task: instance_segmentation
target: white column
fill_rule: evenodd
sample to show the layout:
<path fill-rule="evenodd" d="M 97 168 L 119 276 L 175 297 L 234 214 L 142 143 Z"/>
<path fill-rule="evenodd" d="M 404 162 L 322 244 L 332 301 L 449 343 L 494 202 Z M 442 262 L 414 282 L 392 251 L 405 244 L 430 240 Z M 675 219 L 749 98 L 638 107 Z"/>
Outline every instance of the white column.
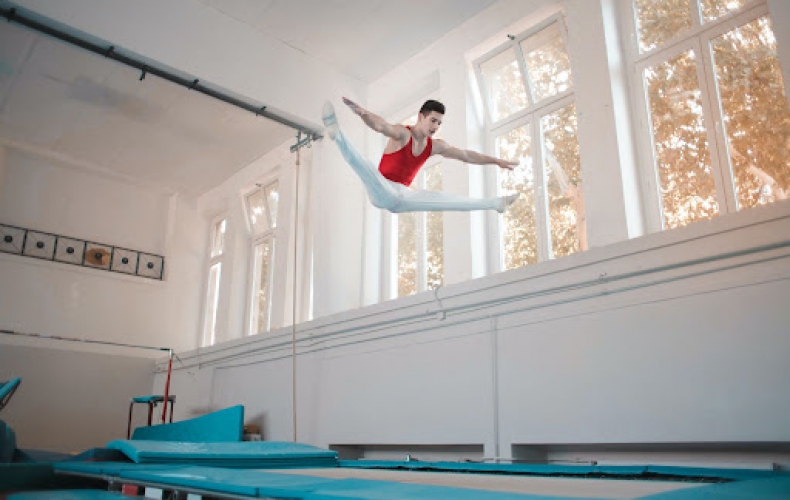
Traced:
<path fill-rule="evenodd" d="M 581 158 L 581 174 L 585 200 L 589 247 L 603 246 L 640 235 L 644 231 L 634 168 L 626 75 L 617 32 L 615 9 L 612 0 L 565 0 L 568 35 L 568 49 L 572 67 L 578 117 L 578 134 Z"/>
<path fill-rule="evenodd" d="M 785 89 L 785 94 L 790 98 L 790 3 L 786 0 L 768 0 L 768 4 L 771 17 L 773 30 L 777 41 L 777 49 L 783 77 Z"/>
<path fill-rule="evenodd" d="M 314 317 L 316 318 L 360 307 L 362 276 L 363 203 L 368 203 L 359 180 L 343 159 L 336 145 L 326 137 L 313 146 L 315 194 L 313 214 L 314 218 Z M 361 148 L 364 143 L 359 127 L 351 124 L 347 114 L 340 117 L 347 138 Z"/>
<path fill-rule="evenodd" d="M 467 128 L 469 121 L 467 98 L 469 87 L 465 61 L 460 57 L 448 61 L 440 70 L 441 98 L 448 109 L 442 127 L 442 136 L 449 143 L 460 148 L 468 148 L 484 151 L 483 145 L 471 143 Z M 470 230 L 473 214 L 469 212 L 445 212 L 443 216 L 444 222 L 443 244 L 444 248 L 444 285 L 464 282 L 472 279 L 472 261 L 477 252 L 485 250 L 486 240 L 473 241 Z M 475 193 L 470 182 L 472 170 L 482 168 L 450 160 L 443 159 L 443 191 L 455 194 L 478 197 L 484 193 Z"/>

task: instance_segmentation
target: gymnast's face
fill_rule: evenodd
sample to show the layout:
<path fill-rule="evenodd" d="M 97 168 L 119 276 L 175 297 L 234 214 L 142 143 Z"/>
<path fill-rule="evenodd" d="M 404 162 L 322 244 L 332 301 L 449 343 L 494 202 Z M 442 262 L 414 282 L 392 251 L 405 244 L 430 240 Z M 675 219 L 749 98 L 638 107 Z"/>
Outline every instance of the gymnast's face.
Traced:
<path fill-rule="evenodd" d="M 435 111 L 431 111 L 428 115 L 419 114 L 418 126 L 422 132 L 429 136 L 433 136 L 438 130 L 442 123 L 443 115 Z"/>

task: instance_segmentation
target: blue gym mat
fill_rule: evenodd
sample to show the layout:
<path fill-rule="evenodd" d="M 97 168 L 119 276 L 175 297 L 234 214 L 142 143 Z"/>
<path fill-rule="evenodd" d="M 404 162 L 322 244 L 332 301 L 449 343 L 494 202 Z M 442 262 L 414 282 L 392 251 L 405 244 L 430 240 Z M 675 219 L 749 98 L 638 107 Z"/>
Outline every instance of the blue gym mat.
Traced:
<path fill-rule="evenodd" d="M 198 417 L 173 423 L 139 427 L 135 429 L 132 435 L 132 440 L 144 440 L 190 442 L 226 442 L 241 441 L 243 437 L 244 408 L 241 404 Z"/>
<path fill-rule="evenodd" d="M 0 420 L 0 464 L 9 463 L 13 462 L 16 450 L 16 435 L 12 428 L 5 423 L 4 421 Z"/>
<path fill-rule="evenodd" d="M 639 476 L 666 476 L 668 480 L 673 477 L 698 478 L 717 478 L 729 480 L 740 480 L 757 479 L 774 477 L 777 473 L 773 471 L 748 469 L 730 469 L 691 467 L 645 465 L 621 466 L 609 465 L 605 466 L 581 465 L 504 463 L 455 462 L 389 461 L 367 460 L 339 460 L 339 466 L 350 468 L 458 472 L 515 474 L 545 476 L 613 476 L 635 476 L 628 479 L 639 479 Z"/>
<path fill-rule="evenodd" d="M 362 479 L 334 479 L 305 475 L 287 474 L 245 470 L 222 469 L 202 467 L 190 467 L 172 471 L 142 470 L 128 469 L 122 472 L 120 478 L 142 483 L 163 484 L 229 494 L 293 499 L 298 500 L 340 499 L 383 500 L 419 500 L 429 499 L 446 500 L 572 500 L 566 497 L 532 495 L 496 492 L 439 486 L 434 486 Z M 578 496 L 574 500 L 585 500 Z"/>
<path fill-rule="evenodd" d="M 573 500 L 568 497 L 497 492 L 460 488 L 360 479 L 334 479 L 314 476 L 236 469 L 171 465 L 103 462 L 63 462 L 54 465 L 57 471 L 99 477 L 108 475 L 142 484 L 167 485 L 196 490 L 253 497 L 285 498 L 296 500 L 451 500 Z M 708 485 L 644 496 L 639 500 L 790 500 L 790 474 L 770 471 L 740 471 L 744 476 L 748 472 L 761 477 Z M 717 472 L 716 476 L 728 475 L 726 469 L 703 470 L 689 469 L 699 478 L 702 472 Z M 681 476 L 679 468 L 669 467 L 673 476 Z M 614 467 L 619 473 L 624 467 Z M 509 469 L 508 465 L 498 465 L 502 468 Z M 455 465 L 481 465 L 456 463 Z M 21 500 L 31 500 L 38 497 L 25 498 Z"/>
<path fill-rule="evenodd" d="M 299 500 L 450 500 L 592 500 L 592 497 L 576 497 L 550 496 L 514 493 L 489 491 L 441 486 L 366 480 L 339 480 L 332 487 L 319 489 L 302 496 Z"/>
<path fill-rule="evenodd" d="M 102 490 L 56 490 L 52 491 L 44 491 L 20 493 L 9 495 L 7 500 L 128 500 L 130 497 Z"/>
<path fill-rule="evenodd" d="M 169 472 L 186 467 L 182 465 L 158 464 L 141 464 L 130 462 L 79 462 L 65 461 L 51 464 L 56 472 L 66 472 L 74 474 L 93 476 L 109 476 L 118 477 L 124 472 L 130 470 L 138 470 Z"/>
<path fill-rule="evenodd" d="M 308 476 L 233 469 L 227 469 L 204 467 L 189 467 L 171 471 L 143 470 L 128 469 L 121 474 L 121 479 L 137 481 L 172 485 L 184 488 L 195 488 L 209 491 L 253 496 L 299 498 L 309 492 L 336 481 L 332 479 Z"/>
<path fill-rule="evenodd" d="M 266 441 L 254 442 L 243 442 L 202 443 L 182 442 L 119 440 L 108 443 L 107 448 L 119 450 L 136 463 L 177 464 L 212 466 L 232 468 L 275 468 L 298 467 L 332 467 L 337 465 L 337 452 L 299 443 Z"/>
<path fill-rule="evenodd" d="M 757 479 L 720 484 L 716 484 L 695 488 L 672 491 L 640 497 L 638 500 L 786 500 L 790 499 L 790 473 L 785 475 L 766 479 Z"/>
<path fill-rule="evenodd" d="M 15 391 L 21 382 L 21 377 L 17 377 L 5 382 L 0 383 L 0 410 L 2 410 L 8 402 Z"/>

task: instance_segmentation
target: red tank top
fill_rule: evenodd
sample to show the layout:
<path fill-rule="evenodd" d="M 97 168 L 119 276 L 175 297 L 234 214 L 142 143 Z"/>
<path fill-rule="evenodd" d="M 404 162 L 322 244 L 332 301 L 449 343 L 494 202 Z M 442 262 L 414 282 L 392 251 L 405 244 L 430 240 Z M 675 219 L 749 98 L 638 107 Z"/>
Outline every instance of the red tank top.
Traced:
<path fill-rule="evenodd" d="M 410 186 L 418 172 L 430 156 L 432 149 L 432 139 L 428 137 L 426 146 L 424 150 L 419 156 L 415 156 L 412 152 L 412 138 L 410 138 L 407 144 L 402 148 L 392 153 L 384 154 L 381 159 L 379 169 L 383 176 L 391 181 L 400 183 L 406 186 Z"/>

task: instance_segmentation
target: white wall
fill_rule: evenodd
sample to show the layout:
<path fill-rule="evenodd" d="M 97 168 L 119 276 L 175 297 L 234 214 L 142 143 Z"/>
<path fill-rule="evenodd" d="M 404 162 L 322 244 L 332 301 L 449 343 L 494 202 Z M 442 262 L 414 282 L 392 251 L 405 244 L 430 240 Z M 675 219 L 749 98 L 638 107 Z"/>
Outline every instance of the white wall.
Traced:
<path fill-rule="evenodd" d="M 72 346 L 65 344 L 42 347 L 28 342 L 26 346 L 4 343 L 0 348 L 0 382 L 21 376 L 22 381 L 8 405 L 4 409 L 1 417 L 16 433 L 17 447 L 21 449 L 43 450 L 67 453 L 78 453 L 94 447 L 102 447 L 111 440 L 126 439 L 129 403 L 132 397 L 150 394 L 153 374 L 154 359 L 142 357 L 133 350 L 122 351 L 94 350 L 75 351 Z M 136 405 L 133 417 L 133 428 L 146 423 L 147 405 Z"/>
<path fill-rule="evenodd" d="M 627 92 L 617 54 L 606 51 L 620 43 L 603 30 L 613 19 L 612 2 L 499 2 L 371 86 L 367 106 L 384 114 L 418 98 L 416 92 L 437 92 L 448 106 L 445 138 L 460 147 L 486 146 L 468 124 L 477 120 L 474 90 L 457 78 L 468 70 L 468 61 L 499 44 L 507 33 L 528 27 L 563 8 L 573 9 L 568 26 L 585 34 L 570 41 L 575 74 L 588 86 L 604 93 L 582 90 L 576 96 L 587 116 L 579 122 L 585 173 L 593 185 L 590 230 L 598 235 L 591 251 L 470 281 L 469 270 L 478 268 L 479 245 L 466 217 L 449 218 L 445 228 L 452 244 L 445 285 L 441 290 L 343 312 L 331 307 L 298 329 L 297 358 L 292 359 L 290 331 L 235 341 L 185 355 L 186 366 L 203 374 L 200 382 L 179 374 L 179 382 L 216 408 L 242 400 L 267 421 L 268 439 L 290 439 L 295 411 L 299 441 L 377 450 L 388 444 L 394 450 L 482 449 L 487 456 L 577 456 L 576 450 L 606 451 L 612 444 L 650 451 L 657 443 L 678 454 L 699 450 L 746 449 L 768 443 L 787 444 L 788 396 L 790 338 L 785 331 L 789 316 L 784 300 L 790 288 L 790 205 L 782 203 L 697 223 L 690 227 L 632 238 L 644 231 L 639 211 L 632 212 L 638 196 L 634 173 L 624 173 L 633 150 L 627 113 L 609 108 L 627 104 L 618 93 Z M 476 171 L 459 165 L 458 174 L 448 174 L 448 185 L 462 192 L 476 190 Z M 366 245 L 375 245 L 381 219 L 375 212 L 366 217 Z M 363 276 L 365 301 L 375 294 L 377 277 Z M 354 286 L 351 280 L 333 283 L 339 294 Z M 296 405 L 292 405 L 292 367 L 296 362 Z M 360 240 L 350 239 L 342 248 L 355 253 Z M 375 155 L 378 143 L 368 137 L 368 152 Z M 770 460 L 790 462 L 787 452 Z M 769 460 L 765 453 L 747 460 Z M 330 242 L 320 237 L 315 246 Z"/>
<path fill-rule="evenodd" d="M 163 255 L 165 259 L 165 279 L 161 281 L 15 255 L 0 254 L 0 329 L 30 334 L 155 347 L 172 347 L 178 352 L 196 347 L 199 310 L 199 272 L 202 262 L 190 249 L 205 247 L 204 232 L 192 232 L 196 210 L 195 201 L 77 169 L 59 161 L 5 148 L 0 179 L 0 223 Z M 125 438 L 129 398 L 150 394 L 154 364 L 150 354 L 161 356 L 163 352 L 137 349 L 106 348 L 95 350 L 94 345 L 0 334 L 0 380 L 22 376 L 22 385 L 3 418 L 16 430 L 19 447 L 75 452 L 102 445 L 112 439 Z M 139 407 L 135 424 L 143 423 L 145 408 Z"/>
<path fill-rule="evenodd" d="M 258 100 L 275 111 L 320 128 L 320 110 L 327 98 L 338 102 L 341 95 L 364 100 L 366 88 L 361 82 L 340 73 L 326 65 L 196 0 L 179 0 L 165 4 L 152 0 L 131 3 L 94 0 L 79 0 L 65 4 L 34 0 L 23 0 L 16 3 L 41 15 L 188 74 L 195 75 L 205 81 L 252 100 Z M 318 316 L 358 307 L 361 302 L 361 277 L 356 265 L 361 259 L 361 244 L 348 243 L 360 241 L 362 232 L 363 195 L 359 183 L 334 150 L 327 154 L 315 176 L 315 231 L 321 241 L 315 252 L 316 281 L 314 310 Z M 363 149 L 364 145 L 360 124 L 348 124 L 346 128 L 350 138 Z M 240 330 L 234 326 L 232 336 Z"/>
<path fill-rule="evenodd" d="M 631 452 L 643 450 L 641 460 L 689 461 L 688 453 L 706 448 L 703 458 L 734 462 L 733 454 L 721 453 L 729 444 L 750 451 L 749 444 L 786 443 L 790 376 L 787 295 L 790 290 L 790 204 L 780 203 L 679 229 L 638 238 L 535 266 L 446 287 L 436 297 L 425 293 L 299 324 L 297 367 L 298 440 L 324 446 L 355 446 L 372 450 L 388 445 L 404 454 L 457 445 L 467 453 L 477 445 L 488 456 L 549 456 L 556 448 L 566 459 L 580 449 L 595 458 L 606 452 L 605 445 L 634 445 Z M 213 409 L 239 402 L 249 405 L 253 418 L 266 420 L 267 439 L 291 439 L 291 335 L 249 338 L 182 356 L 188 370 L 203 374 L 200 382 L 178 370 L 173 387 L 202 395 L 211 394 Z M 669 458 L 649 454 L 660 443 L 676 453 Z M 766 455 L 754 454 L 736 461 L 766 462 Z M 790 463 L 786 452 L 770 460 Z M 193 403 L 183 400 L 183 412 Z"/>
<path fill-rule="evenodd" d="M 787 312 L 780 299 L 788 293 L 790 209 L 786 203 L 700 223 L 688 228 L 627 240 L 640 230 L 628 210 L 634 184 L 621 171 L 588 158 L 598 142 L 612 145 L 601 152 L 620 165 L 628 160 L 627 135 L 618 134 L 622 117 L 591 101 L 594 93 L 582 91 L 580 108 L 592 113 L 579 123 L 586 175 L 598 175 L 589 230 L 601 237 L 591 251 L 535 266 L 470 281 L 487 273 L 478 244 L 483 218 L 464 215 L 447 218 L 446 231 L 453 250 L 438 299 L 429 293 L 358 309 L 368 299 L 374 276 L 360 274 L 378 229 L 358 182 L 328 140 L 313 146 L 306 240 L 313 239 L 315 320 L 298 326 L 297 403 L 292 405 L 291 329 L 243 339 L 246 257 L 233 258 L 226 296 L 223 345 L 182 354 L 186 367 L 177 366 L 172 389 L 178 396 L 177 419 L 243 401 L 251 418 L 263 424 L 268 439 L 291 439 L 295 407 L 299 440 L 321 445 L 480 445 L 487 455 L 510 455 L 512 445 L 674 442 L 786 441 L 788 363 Z M 30 0 L 20 3 L 53 18 L 316 123 L 323 99 L 348 95 L 383 113 L 419 98 L 418 92 L 437 91 L 449 107 L 445 138 L 459 147 L 485 147 L 485 139 L 468 124 L 478 122 L 475 91 L 463 79 L 470 59 L 497 45 L 508 32 L 525 28 L 566 6 L 575 10 L 568 24 L 584 24 L 584 12 L 597 17 L 583 29 L 592 42 L 572 42 L 574 70 L 588 86 L 600 85 L 616 102 L 616 69 L 598 71 L 608 57 L 601 44 L 614 44 L 602 30 L 608 11 L 577 2 L 501 0 L 367 89 L 193 2 L 127 4 L 80 0 L 66 4 Z M 98 272 L 77 280 L 97 295 L 70 295 L 60 268 L 0 254 L 0 280 L 21 283 L 25 302 L 0 288 L 0 319 L 21 307 L 23 327 L 72 329 L 92 335 L 107 331 L 143 342 L 173 342 L 185 349 L 196 345 L 205 278 L 205 251 L 210 215 L 226 210 L 241 221 L 239 189 L 277 165 L 270 157 L 250 167 L 199 201 L 127 193 L 138 188 L 112 184 L 113 199 L 142 199 L 140 210 L 168 214 L 159 231 L 140 226 L 134 231 L 174 262 L 166 283 L 116 282 Z M 60 193 L 87 197 L 83 187 L 108 182 L 61 175 L 45 162 L 12 160 L 6 160 L 0 216 L 39 189 L 35 172 L 52 168 Z M 459 165 L 446 184 L 459 192 L 479 190 L 480 168 Z M 346 111 L 339 116 L 351 140 L 363 151 L 376 152 L 376 143 Z M 32 306 L 43 294 L 26 282 L 54 284 L 54 313 L 43 313 Z M 172 43 L 172 26 L 191 25 L 182 43 Z M 60 221 L 87 232 L 89 224 L 74 214 Z M 106 299 L 116 293 L 131 300 L 128 310 Z M 230 239 L 240 255 L 247 240 L 240 231 Z M 103 218 L 101 240 L 120 234 Z M 52 209 L 63 207 L 55 196 L 37 196 Z M 36 220 L 20 209 L 8 223 Z M 38 218 L 46 231 L 59 220 L 55 215 Z M 773 20 L 781 44 L 788 22 Z M 98 301 L 113 313 L 95 315 L 90 306 Z M 160 392 L 165 378 L 160 364 L 153 389 Z M 286 326 L 288 303 L 284 298 L 280 314 Z M 133 315 L 139 309 L 154 313 L 151 318 Z M 76 314 L 65 300 L 77 296 Z M 743 253 L 721 260 L 723 252 Z M 234 59 L 215 56 L 234 51 Z M 288 296 L 287 282 L 277 291 Z"/>
<path fill-rule="evenodd" d="M 0 151 L 0 222 L 165 255 L 165 280 L 161 282 L 0 254 L 0 328 L 23 332 L 145 345 L 174 347 L 177 352 L 197 347 L 201 339 L 201 318 L 206 277 L 206 253 L 210 219 L 219 210 L 228 210 L 239 229 L 230 229 L 229 250 L 238 258 L 228 260 L 223 275 L 220 341 L 241 337 L 245 331 L 248 255 L 248 242 L 238 188 L 273 166 L 256 163 L 205 198 L 199 208 L 197 200 L 151 188 L 66 163 L 55 157 L 46 158 L 3 147 Z M 85 1 L 72 3 L 67 7 L 49 2 L 22 2 L 18 4 L 62 23 L 219 86 L 311 124 L 319 124 L 321 104 L 345 94 L 358 99 L 364 90 L 360 82 L 344 75 L 225 16 L 199 2 L 129 4 Z M 360 243 L 348 250 L 348 242 L 361 241 L 363 192 L 335 149 L 320 142 L 302 154 L 323 157 L 314 179 L 304 178 L 301 204 L 300 279 L 308 278 L 311 264 L 307 252 L 315 239 L 322 241 L 314 253 L 315 282 L 314 309 L 319 315 L 356 308 L 360 303 Z M 293 244 L 291 237 L 281 253 L 283 270 L 277 288 L 276 326 L 290 323 Z M 347 134 L 364 147 L 361 124 L 348 124 Z M 292 219 L 292 190 L 282 198 L 285 220 Z M 29 347 L 70 349 L 60 343 L 38 339 Z M 293 187 L 293 170 L 285 167 L 284 185 Z M 172 27 L 189 25 L 181 34 L 176 44 Z M 302 285 L 300 301 L 307 304 L 309 287 Z M 84 399 L 75 391 L 74 404 L 81 407 Z M 15 341 L 0 335 L 0 342 L 10 346 Z M 29 365 L 38 365 L 34 355 Z"/>
<path fill-rule="evenodd" d="M 191 335 L 196 329 L 199 304 L 196 288 L 199 282 L 194 275 L 199 262 L 187 251 L 201 235 L 190 232 L 182 222 L 194 209 L 188 200 L 154 190 L 79 171 L 65 164 L 11 149 L 6 152 L 4 182 L 0 189 L 0 221 L 6 224 L 157 254 L 165 256 L 165 280 L 159 281 L 13 255 L 0 254 L 0 319 L 3 328 L 31 333 L 186 349 L 198 345 Z"/>

